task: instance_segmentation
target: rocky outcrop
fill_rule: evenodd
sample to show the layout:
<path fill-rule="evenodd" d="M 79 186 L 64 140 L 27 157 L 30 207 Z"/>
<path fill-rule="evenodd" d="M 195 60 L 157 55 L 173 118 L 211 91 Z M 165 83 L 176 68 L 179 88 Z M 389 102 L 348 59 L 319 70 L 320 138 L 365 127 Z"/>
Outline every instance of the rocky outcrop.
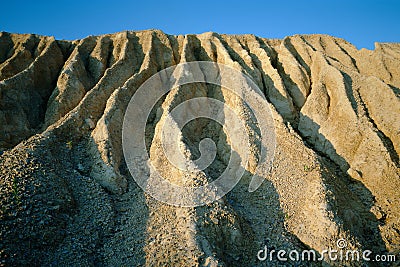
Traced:
<path fill-rule="evenodd" d="M 156 265 L 255 266 L 264 264 L 257 260 L 257 252 L 266 245 L 279 249 L 314 249 L 320 253 L 325 249 L 336 249 L 336 239 L 345 238 L 350 248 L 371 250 L 377 253 L 398 253 L 400 249 L 400 196 L 400 162 L 400 44 L 375 44 L 375 50 L 358 49 L 345 40 L 325 35 L 297 35 L 278 40 L 265 39 L 251 35 L 222 35 L 215 33 L 172 36 L 156 30 L 92 36 L 76 41 L 58 41 L 51 37 L 1 33 L 0 46 L 0 205 L 0 264 L 89 265 Z M 192 208 L 174 207 L 154 200 L 140 189 L 129 174 L 124 160 L 121 137 L 124 114 L 130 100 L 138 88 L 151 76 L 161 70 L 180 63 L 194 61 L 212 61 L 227 65 L 250 76 L 262 91 L 272 111 L 276 132 L 275 158 L 270 172 L 263 175 L 264 182 L 259 189 L 249 194 L 247 188 L 259 154 L 257 128 L 247 107 L 223 88 L 203 84 L 187 85 L 173 90 L 161 99 L 151 114 L 146 127 L 146 143 L 150 158 L 170 180 L 179 183 L 176 177 L 186 177 L 187 183 L 194 185 L 212 180 L 226 168 L 231 149 L 229 137 L 222 125 L 205 120 L 192 121 L 182 131 L 182 143 L 190 158 L 197 158 L 200 139 L 209 138 L 216 142 L 216 158 L 207 170 L 194 172 L 180 170 L 171 165 L 161 152 L 161 124 L 176 105 L 194 97 L 212 97 L 225 103 L 241 116 L 248 130 L 252 147 L 247 173 L 235 188 L 223 198 L 205 206 Z M 198 107 L 184 112 L 198 113 L 202 107 Z"/>

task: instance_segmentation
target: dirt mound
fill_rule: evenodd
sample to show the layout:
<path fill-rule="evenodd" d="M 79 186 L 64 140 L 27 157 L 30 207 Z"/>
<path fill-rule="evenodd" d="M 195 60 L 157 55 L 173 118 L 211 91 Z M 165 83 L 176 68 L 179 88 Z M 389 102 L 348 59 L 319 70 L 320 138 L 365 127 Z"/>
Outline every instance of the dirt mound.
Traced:
<path fill-rule="evenodd" d="M 60 41 L 45 36 L 0 33 L 0 265 L 38 265 L 173 266 L 256 266 L 266 264 L 257 260 L 257 252 L 266 245 L 270 248 L 289 250 L 314 249 L 318 253 L 337 248 L 337 239 L 346 239 L 348 248 L 395 254 L 400 252 L 400 162 L 400 44 L 375 44 L 375 50 L 357 49 L 345 40 L 324 35 L 294 35 L 281 40 L 271 40 L 249 35 L 222 35 L 214 33 L 172 36 L 152 30 L 93 36 L 74 41 Z M 161 151 L 163 139 L 160 127 L 174 107 L 194 97 L 215 98 L 231 107 L 244 120 L 252 149 L 245 174 L 236 187 L 221 199 L 201 207 L 177 207 L 159 202 L 147 194 L 136 184 L 125 163 L 122 145 L 122 124 L 129 101 L 140 86 L 154 74 L 173 65 L 194 61 L 211 61 L 226 65 L 248 75 L 261 90 L 274 118 L 276 141 L 275 155 L 271 171 L 260 175 L 265 180 L 255 192 L 248 192 L 249 183 L 259 156 L 258 127 L 245 103 L 221 87 L 207 84 L 184 85 L 172 90 L 159 101 L 151 113 L 146 126 L 146 144 L 150 159 L 169 180 L 179 183 L 179 178 L 184 177 L 191 186 L 215 179 L 227 168 L 227 161 L 232 153 L 231 141 L 223 125 L 202 119 L 189 122 L 182 131 L 182 146 L 186 147 L 188 158 L 197 159 L 202 152 L 198 149 L 201 139 L 208 138 L 216 142 L 216 157 L 209 167 L 201 171 L 179 170 L 170 164 Z M 183 114 L 197 114 L 203 107 L 187 109 Z M 358 264 L 348 262 L 330 264 Z"/>

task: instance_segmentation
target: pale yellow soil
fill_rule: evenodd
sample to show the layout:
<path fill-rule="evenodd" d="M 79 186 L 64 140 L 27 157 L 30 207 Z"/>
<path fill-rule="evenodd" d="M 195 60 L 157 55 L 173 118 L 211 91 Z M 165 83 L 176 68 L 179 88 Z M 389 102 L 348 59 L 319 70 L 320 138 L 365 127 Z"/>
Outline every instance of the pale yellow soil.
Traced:
<path fill-rule="evenodd" d="M 58 41 L 51 37 L 0 33 L 0 265 L 95 266 L 264 266 L 266 262 L 257 261 L 257 252 L 265 246 L 277 249 L 314 249 L 320 253 L 325 249 L 335 249 L 338 238 L 344 238 L 351 248 L 399 255 L 400 251 L 400 44 L 377 43 L 374 50 L 359 50 L 345 40 L 325 35 L 297 35 L 278 40 L 271 40 L 249 35 L 221 35 L 213 32 L 196 35 L 174 36 L 153 30 L 93 36 L 74 41 Z M 123 116 L 129 101 L 139 86 L 152 75 L 163 69 L 179 63 L 192 61 L 212 61 L 227 65 L 249 75 L 262 91 L 272 111 L 276 136 L 275 160 L 261 187 L 253 193 L 248 192 L 250 169 L 235 188 L 220 200 L 201 207 L 186 208 L 160 203 L 142 191 L 130 175 L 124 160 L 121 137 Z M 195 156 L 200 139 L 208 137 L 217 142 L 217 157 L 208 169 L 193 175 L 170 166 L 159 150 L 161 135 L 158 125 L 171 107 L 191 97 L 207 96 L 219 99 L 243 115 L 246 125 L 256 126 L 244 105 L 237 105 L 238 101 L 223 89 L 208 85 L 187 85 L 172 91 L 159 103 L 154 116 L 148 122 L 147 144 L 150 158 L 172 182 L 182 176 L 194 178 L 189 182 L 213 180 L 225 168 L 229 142 L 222 127 L 210 122 L 191 123 L 182 132 L 187 149 Z M 258 150 L 253 148 L 251 158 L 255 165 Z M 256 148 L 257 137 L 249 140 Z M 345 265 L 351 263 L 324 263 Z M 279 265 L 277 261 L 268 264 Z"/>

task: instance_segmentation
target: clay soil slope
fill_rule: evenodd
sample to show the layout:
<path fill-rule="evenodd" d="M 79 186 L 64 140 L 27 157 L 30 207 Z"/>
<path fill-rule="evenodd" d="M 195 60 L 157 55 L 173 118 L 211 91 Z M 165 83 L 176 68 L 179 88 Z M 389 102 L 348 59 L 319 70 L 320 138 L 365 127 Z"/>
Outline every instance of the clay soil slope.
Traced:
<path fill-rule="evenodd" d="M 260 266 L 267 263 L 258 261 L 256 253 L 266 245 L 270 248 L 290 250 L 313 249 L 320 253 L 325 249 L 336 248 L 336 241 L 341 238 L 346 240 L 349 248 L 396 254 L 400 253 L 400 44 L 375 43 L 375 50 L 358 49 L 345 40 L 325 35 L 297 35 L 278 40 L 266 39 L 251 35 L 223 35 L 215 33 L 172 36 L 155 30 L 93 36 L 74 41 L 63 41 L 44 36 L 0 33 L 0 265 L 89 266 Z M 250 76 L 262 91 L 273 113 L 277 144 L 273 165 L 262 186 L 252 193 L 248 192 L 249 179 L 243 178 L 235 188 L 220 200 L 204 206 L 192 208 L 177 207 L 161 203 L 144 193 L 129 174 L 122 151 L 121 134 L 123 117 L 129 101 L 139 86 L 158 71 L 177 64 L 191 61 L 212 61 L 227 65 Z M 220 99 L 239 113 L 246 113 L 247 109 L 222 89 L 199 83 L 174 90 L 161 100 L 148 122 L 147 144 L 151 159 L 163 166 L 165 174 L 175 175 L 156 151 L 161 140 L 158 125 L 171 106 L 190 98 L 203 96 Z M 195 157 L 200 139 L 208 137 L 218 142 L 216 160 L 201 174 L 207 179 L 214 179 L 226 166 L 226 156 L 229 145 L 222 125 L 208 121 L 187 124 L 183 132 L 186 147 Z M 245 116 L 247 125 L 252 125 L 251 116 Z M 359 264 L 346 262 L 341 265 Z"/>

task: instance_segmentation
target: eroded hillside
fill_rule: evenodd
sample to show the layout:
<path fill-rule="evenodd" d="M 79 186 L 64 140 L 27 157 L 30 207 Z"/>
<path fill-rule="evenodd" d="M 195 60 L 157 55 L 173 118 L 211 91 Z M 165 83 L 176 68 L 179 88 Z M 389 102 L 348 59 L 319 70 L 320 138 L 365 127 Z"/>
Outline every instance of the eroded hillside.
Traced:
<path fill-rule="evenodd" d="M 338 238 L 345 238 L 349 248 L 371 250 L 377 253 L 400 253 L 400 164 L 400 44 L 376 44 L 375 50 L 358 49 L 344 40 L 324 35 L 294 35 L 281 40 L 264 39 L 251 35 L 222 35 L 215 33 L 173 36 L 154 30 L 94 36 L 74 41 L 58 41 L 51 37 L 0 33 L 0 184 L 0 265 L 36 265 L 173 266 L 255 266 L 265 264 L 257 260 L 257 252 L 265 246 L 277 249 L 314 249 L 321 253 L 324 249 L 335 248 Z M 271 109 L 274 120 L 276 139 L 275 158 L 270 173 L 265 173 L 265 182 L 254 192 L 248 193 L 249 180 L 246 175 L 233 190 L 220 200 L 204 206 L 191 208 L 176 207 L 156 201 L 141 190 L 130 175 L 124 160 L 121 142 L 122 121 L 128 104 L 138 87 L 158 71 L 177 64 L 191 61 L 212 61 L 227 65 L 250 76 L 262 91 Z M 248 128 L 255 127 L 246 107 L 222 88 L 201 84 L 181 86 L 161 99 L 148 121 L 146 139 L 150 157 L 172 181 L 180 177 L 193 177 L 187 172 L 174 170 L 158 150 L 161 140 L 158 126 L 172 107 L 193 97 L 209 97 L 219 99 L 241 114 Z M 210 167 L 197 175 L 203 182 L 216 178 L 226 166 L 229 142 L 221 125 L 205 120 L 197 120 L 183 128 L 184 143 L 194 158 L 198 157 L 198 143 L 207 136 L 217 143 L 217 155 Z M 257 151 L 255 147 L 252 156 L 256 163 Z"/>

